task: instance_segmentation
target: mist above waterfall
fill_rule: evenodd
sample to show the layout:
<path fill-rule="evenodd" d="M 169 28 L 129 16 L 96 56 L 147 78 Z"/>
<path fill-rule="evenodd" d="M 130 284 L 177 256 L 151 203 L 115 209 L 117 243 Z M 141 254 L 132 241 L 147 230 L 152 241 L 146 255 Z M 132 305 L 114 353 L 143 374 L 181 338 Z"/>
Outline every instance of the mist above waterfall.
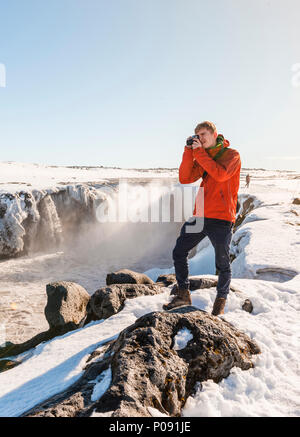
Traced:
<path fill-rule="evenodd" d="M 102 197 L 96 208 L 96 220 L 91 220 L 81 223 L 80 229 L 67 244 L 65 249 L 73 258 L 74 254 L 80 264 L 96 265 L 99 269 L 104 265 L 106 271 L 110 271 L 125 267 L 143 271 L 158 265 L 162 267 L 172 267 L 172 250 L 175 245 L 178 232 L 183 221 L 174 222 L 173 201 L 169 195 L 172 191 L 170 184 L 168 186 L 155 182 L 154 187 L 149 183 L 142 185 L 132 183 L 128 185 L 126 196 L 119 191 L 119 185 L 105 192 L 101 191 Z M 157 204 L 159 210 L 158 219 L 153 217 L 153 203 Z M 170 219 L 166 221 L 162 220 L 164 206 L 169 212 Z M 113 213 L 108 214 L 108 209 L 113 209 Z M 164 194 L 167 198 L 163 207 Z M 123 214 L 126 208 L 127 215 Z M 150 193 L 152 188 L 152 198 Z"/>

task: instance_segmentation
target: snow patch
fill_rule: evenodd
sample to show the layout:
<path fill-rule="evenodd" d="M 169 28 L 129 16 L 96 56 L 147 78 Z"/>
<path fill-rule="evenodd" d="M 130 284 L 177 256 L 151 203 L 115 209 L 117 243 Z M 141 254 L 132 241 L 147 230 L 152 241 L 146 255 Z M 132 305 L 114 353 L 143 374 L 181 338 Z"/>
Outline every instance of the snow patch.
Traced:
<path fill-rule="evenodd" d="M 170 416 L 159 411 L 158 409 L 148 406 L 147 408 L 152 417 L 170 417 Z"/>
<path fill-rule="evenodd" d="M 94 401 L 98 401 L 107 390 L 111 384 L 112 376 L 111 368 L 109 366 L 109 368 L 102 372 L 97 378 L 97 382 L 94 387 L 93 392 L 91 396 L 91 400 Z"/>
<path fill-rule="evenodd" d="M 175 337 L 174 338 L 174 344 L 173 349 L 175 350 L 179 350 L 184 349 L 189 341 L 193 339 L 193 335 L 189 329 L 188 328 L 184 328 L 180 330 L 179 330 Z"/>

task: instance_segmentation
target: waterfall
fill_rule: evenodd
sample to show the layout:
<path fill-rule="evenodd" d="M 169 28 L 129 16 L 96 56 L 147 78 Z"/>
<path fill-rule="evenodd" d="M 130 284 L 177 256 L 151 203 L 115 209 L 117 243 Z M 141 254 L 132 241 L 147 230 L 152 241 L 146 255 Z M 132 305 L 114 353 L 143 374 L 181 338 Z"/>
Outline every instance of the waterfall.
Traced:
<path fill-rule="evenodd" d="M 5 258 L 18 256 L 38 251 L 46 251 L 59 248 L 63 242 L 67 242 L 83 223 L 95 220 L 95 212 L 96 208 L 99 203 L 99 194 L 95 188 L 85 184 L 78 184 L 44 190 L 21 191 L 14 193 L 0 193 L 0 258 Z"/>

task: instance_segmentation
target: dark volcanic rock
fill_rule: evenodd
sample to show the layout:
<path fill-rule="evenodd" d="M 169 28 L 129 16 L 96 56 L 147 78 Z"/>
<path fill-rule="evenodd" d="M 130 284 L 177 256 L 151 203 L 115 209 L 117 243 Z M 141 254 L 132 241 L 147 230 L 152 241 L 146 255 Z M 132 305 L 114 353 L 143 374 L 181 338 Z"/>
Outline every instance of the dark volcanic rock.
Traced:
<path fill-rule="evenodd" d="M 192 277 L 189 277 L 190 286 L 190 290 L 192 291 L 200 289 L 205 289 L 213 287 L 217 287 L 218 279 L 211 278 L 207 277 L 203 277 L 199 278 L 190 276 Z M 175 283 L 171 290 L 171 295 L 173 295 L 177 294 L 178 288 L 177 283 Z M 232 285 L 230 285 L 230 290 L 234 292 L 241 293 L 239 292 L 242 292 Z"/>
<path fill-rule="evenodd" d="M 190 290 L 192 291 L 198 289 L 214 287 L 217 285 L 217 279 L 203 277 L 201 278 L 190 276 L 189 278 L 190 286 Z M 156 282 L 165 286 L 168 286 L 175 283 L 176 282 L 176 278 L 175 274 L 163 274 L 159 276 L 158 277 L 156 281 Z"/>
<path fill-rule="evenodd" d="M 159 275 L 156 281 L 156 283 L 158 283 L 164 286 L 168 286 L 176 282 L 176 278 L 175 274 L 163 274 Z"/>
<path fill-rule="evenodd" d="M 46 285 L 46 289 L 48 300 L 45 309 L 45 315 L 50 327 L 47 331 L 41 332 L 30 339 L 22 343 L 16 344 L 8 342 L 2 347 L 0 347 L 0 358 L 14 356 L 18 355 L 35 347 L 41 343 L 50 340 L 55 337 L 63 335 L 68 332 L 82 327 L 87 317 L 87 307 L 90 297 L 86 290 L 78 284 L 71 282 L 60 281 Z M 4 366 L 3 371 L 8 369 L 8 366 Z"/>
<path fill-rule="evenodd" d="M 112 385 L 97 403 L 96 411 L 101 412 L 114 411 L 113 416 L 119 417 L 134 416 L 150 416 L 146 406 L 152 406 L 164 413 L 168 413 L 173 416 L 179 415 L 187 397 L 193 393 L 196 383 L 211 379 L 218 382 L 229 375 L 230 369 L 234 366 L 246 370 L 252 367 L 251 354 L 260 352 L 258 346 L 246 335 L 240 332 L 230 324 L 193 307 L 182 307 L 169 312 L 157 312 L 148 314 L 142 317 L 133 325 L 123 331 L 111 348 L 112 358 L 111 362 L 113 377 Z M 184 349 L 178 351 L 173 349 L 175 335 L 183 328 L 190 330 L 193 336 Z"/>
<path fill-rule="evenodd" d="M 1 220 L 4 216 L 7 210 L 7 205 L 5 203 L 1 204 L 0 202 L 0 218 Z"/>
<path fill-rule="evenodd" d="M 190 286 L 190 291 L 197 290 L 200 288 L 205 288 L 216 287 L 218 280 L 216 279 L 210 278 L 206 278 L 204 277 L 200 278 L 192 276 L 189 276 Z M 167 275 L 161 275 L 157 278 L 156 283 L 163 284 L 167 287 L 167 286 L 175 283 L 176 281 L 176 277 L 174 273 L 171 273 Z"/>
<path fill-rule="evenodd" d="M 253 305 L 251 301 L 248 299 L 246 299 L 243 304 L 241 308 L 247 312 L 252 313 L 253 309 Z"/>
<path fill-rule="evenodd" d="M 232 367 L 236 366 L 245 371 L 253 367 L 250 355 L 260 353 L 259 346 L 245 334 L 239 331 L 226 321 L 190 306 L 178 308 L 168 312 L 154 312 L 141 317 L 132 325 L 121 332 L 117 340 L 111 343 L 100 361 L 92 362 L 88 365 L 81 380 L 64 393 L 56 396 L 27 413 L 32 416 L 89 416 L 95 412 L 121 417 L 151 416 L 148 407 L 153 407 L 170 416 L 179 416 L 187 398 L 194 393 L 198 384 L 208 379 L 212 379 L 217 383 L 228 376 Z M 91 401 L 91 382 L 110 366 L 112 377 L 111 385 L 99 400 Z M 192 333 L 193 337 L 181 350 L 174 349 L 175 335 L 185 327 Z"/>
<path fill-rule="evenodd" d="M 51 328 L 47 331 L 42 332 L 36 335 L 30 339 L 22 343 L 16 344 L 9 342 L 4 346 L 0 348 L 0 358 L 14 356 L 18 355 L 31 349 L 35 347 L 39 344 L 46 341 L 50 340 L 55 337 L 63 335 L 68 332 L 78 328 L 82 325 L 76 325 L 73 321 L 62 326 L 56 326 L 58 327 Z M 6 366 L 3 370 L 7 370 Z"/>
<path fill-rule="evenodd" d="M 155 295 L 164 291 L 159 285 L 152 283 L 154 284 L 114 284 L 108 287 L 103 287 L 98 290 L 92 295 L 87 308 L 88 314 L 86 321 L 87 324 L 92 320 L 96 320 L 105 319 L 121 311 L 125 304 L 125 300 L 145 295 Z"/>
<path fill-rule="evenodd" d="M 0 373 L 10 369 L 14 367 L 15 367 L 20 364 L 20 362 L 14 361 L 7 359 L 9 360 L 0 360 Z"/>
<path fill-rule="evenodd" d="M 154 284 L 154 281 L 153 281 L 146 275 L 142 273 L 135 272 L 128 269 L 121 269 L 121 270 L 107 274 L 106 279 L 106 283 L 107 285 L 118 284 Z"/>
<path fill-rule="evenodd" d="M 189 286 L 190 291 L 193 291 L 199 289 L 205 289 L 207 288 L 216 287 L 217 285 L 218 280 L 216 279 L 202 277 L 202 278 L 193 277 L 189 277 L 190 287 Z M 178 287 L 177 283 L 172 287 L 171 291 L 171 295 L 175 295 L 178 291 Z"/>
<path fill-rule="evenodd" d="M 194 290 L 207 288 L 216 287 L 217 285 L 218 280 L 217 279 L 209 278 L 201 277 L 203 278 L 189 277 L 190 286 L 190 290 L 192 291 Z"/>
<path fill-rule="evenodd" d="M 72 323 L 79 326 L 86 317 L 86 308 L 89 301 L 90 297 L 86 290 L 81 286 L 73 282 L 61 281 L 47 284 L 46 289 L 48 300 L 45 309 L 45 315 L 50 327 L 50 329 L 66 325 L 67 324 Z"/>

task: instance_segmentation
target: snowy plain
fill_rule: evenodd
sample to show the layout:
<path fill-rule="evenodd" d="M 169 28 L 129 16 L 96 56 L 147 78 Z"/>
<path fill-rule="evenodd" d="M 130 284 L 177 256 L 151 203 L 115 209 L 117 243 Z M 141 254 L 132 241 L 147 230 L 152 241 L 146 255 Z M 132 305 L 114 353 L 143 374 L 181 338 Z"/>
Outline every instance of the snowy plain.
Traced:
<path fill-rule="evenodd" d="M 159 170 L 151 169 L 125 169 L 102 167 L 85 167 L 87 166 L 77 167 L 72 166 L 68 167 L 41 165 L 43 164 L 8 162 L 0 162 L 0 190 L 4 190 L 12 192 L 30 187 L 37 189 L 45 189 L 53 186 L 64 185 L 68 183 L 74 183 L 79 182 L 81 183 L 95 181 L 102 182 L 108 179 L 131 178 L 139 178 L 143 177 L 154 178 L 169 177 L 177 174 L 176 170 L 168 169 L 163 169 Z"/>
<path fill-rule="evenodd" d="M 232 263 L 232 285 L 243 293 L 230 293 L 225 311 L 224 318 L 256 340 L 262 351 L 254 360 L 255 367 L 247 371 L 233 368 L 229 377 L 218 384 L 208 381 L 203 383 L 203 388 L 187 400 L 182 415 L 186 417 L 191 416 L 300 416 L 300 380 L 299 376 L 300 330 L 299 316 L 300 304 L 300 205 L 292 205 L 292 197 L 299 197 L 299 178 L 294 173 L 246 169 L 241 174 L 240 197 L 251 195 L 256 199 L 256 206 L 233 235 L 231 248 L 236 257 Z M 90 354 L 108 340 L 117 336 L 121 330 L 134 323 L 137 318 L 151 311 L 162 311 L 162 306 L 170 297 L 170 291 L 167 287 L 164 293 L 156 296 L 145 296 L 127 301 L 123 310 L 108 319 L 91 323 L 85 327 L 41 344 L 31 351 L 18 357 L 22 362 L 19 366 L 0 374 L 0 416 L 19 416 L 44 400 L 63 390 L 79 379 Z M 101 260 L 97 259 L 83 266 L 84 254 L 81 258 L 66 258 L 62 252 L 48 254 L 37 254 L 0 262 L 0 287 L 1 305 L 10 306 L 10 315 L 6 322 L 10 323 L 14 315 L 18 315 L 17 324 L 25 322 L 29 324 L 39 323 L 39 331 L 48 328 L 41 312 L 46 301 L 44 286 L 56 274 L 56 279 L 74 280 L 87 288 L 90 292 L 103 281 L 105 269 L 94 272 Z M 23 182 L 34 186 L 37 179 L 43 189 L 75 177 L 77 183 L 108 178 L 109 170 L 105 175 L 102 169 L 80 169 L 81 175 L 76 173 L 78 169 L 58 169 L 59 174 L 52 179 L 55 169 L 38 168 L 36 179 L 32 178 L 32 166 L 22 163 L 23 172 L 18 172 L 19 163 L 12 172 L 12 163 L 0 163 L 4 169 L 10 166 L 10 175 L 14 173 L 13 182 Z M 197 248 L 197 252 L 190 260 L 190 274 L 194 276 L 209 275 L 215 278 L 214 254 L 212 247 L 205 238 Z M 192 305 L 206 311 L 211 311 L 216 292 L 215 288 L 192 291 Z M 173 272 L 172 264 L 161 268 L 161 262 L 153 263 L 154 267 L 147 268 L 147 262 L 140 268 L 155 281 L 159 274 Z M 110 382 L 109 369 L 105 375 L 100 375 L 93 392 L 93 399 L 99 398 Z M 4 190 L 21 189 L 19 184 L 7 184 L 13 178 L 1 174 Z M 250 314 L 242 310 L 241 306 L 246 298 L 251 299 L 255 310 Z M 178 338 L 178 348 L 184 347 L 185 341 L 189 340 L 190 332 L 182 333 Z M 244 176 L 249 172 L 252 178 L 249 188 L 244 189 Z M 19 299 L 20 311 L 14 310 L 14 295 Z M 174 177 L 174 171 L 166 171 L 162 177 Z M 140 177 L 132 174 L 136 171 L 129 170 L 126 176 Z M 48 173 L 48 179 L 40 181 L 39 177 Z M 98 172 L 97 174 L 82 174 L 89 171 Z M 123 177 L 115 172 L 112 177 Z M 128 264 L 120 267 L 131 268 Z"/>

